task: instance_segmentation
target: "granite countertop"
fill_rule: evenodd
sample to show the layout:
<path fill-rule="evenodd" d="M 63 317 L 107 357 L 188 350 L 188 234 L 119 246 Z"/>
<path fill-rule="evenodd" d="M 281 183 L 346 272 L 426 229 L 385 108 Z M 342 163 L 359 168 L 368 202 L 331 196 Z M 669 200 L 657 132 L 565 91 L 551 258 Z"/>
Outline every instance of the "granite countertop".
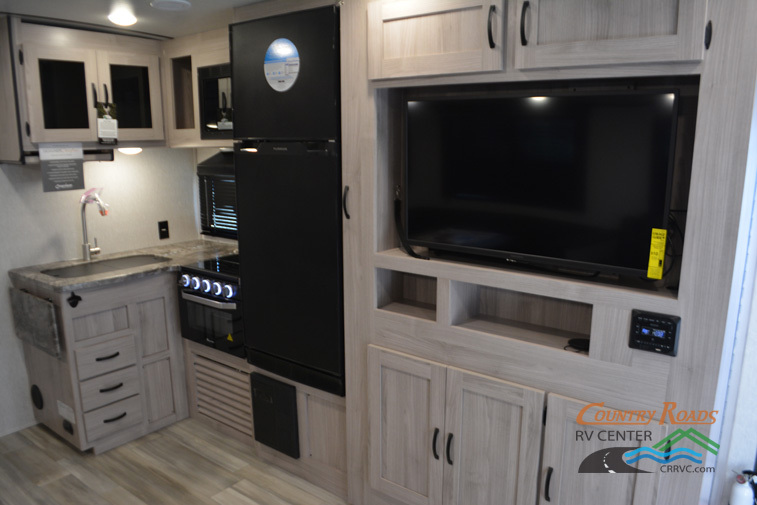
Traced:
<path fill-rule="evenodd" d="M 209 240 L 195 240 L 162 246 L 151 247 L 101 256 L 91 262 L 137 255 L 152 255 L 168 258 L 168 261 L 78 277 L 65 278 L 55 277 L 41 273 L 42 271 L 88 263 L 83 260 L 69 260 L 40 265 L 29 266 L 10 270 L 8 274 L 14 286 L 18 281 L 34 283 L 57 292 L 63 292 L 105 286 L 168 271 L 178 271 L 181 266 L 190 264 L 220 256 L 239 253 L 235 242 L 225 242 Z"/>

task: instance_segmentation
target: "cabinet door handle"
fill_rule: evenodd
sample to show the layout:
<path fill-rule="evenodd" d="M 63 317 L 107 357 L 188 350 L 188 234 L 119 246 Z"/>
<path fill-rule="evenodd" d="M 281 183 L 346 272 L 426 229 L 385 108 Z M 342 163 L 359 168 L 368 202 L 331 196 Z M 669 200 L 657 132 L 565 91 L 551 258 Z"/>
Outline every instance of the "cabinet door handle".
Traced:
<path fill-rule="evenodd" d="M 106 108 L 109 104 L 109 94 L 107 84 L 103 84 L 104 89 L 105 103 Z"/>
<path fill-rule="evenodd" d="M 553 468 L 552 467 L 548 467 L 547 475 L 545 481 L 545 492 L 544 490 L 545 499 L 547 502 L 551 501 L 550 495 L 549 492 L 551 480 L 553 472 Z"/>
<path fill-rule="evenodd" d="M 114 353 L 114 354 L 102 357 L 99 357 L 95 359 L 96 362 L 100 362 L 105 361 L 116 358 L 117 357 L 120 355 L 120 351 L 118 351 Z"/>
<path fill-rule="evenodd" d="M 435 428 L 433 438 L 432 445 L 432 449 L 433 455 L 436 460 L 439 460 L 439 455 L 437 449 L 437 442 L 438 436 L 440 432 L 439 428 Z"/>
<path fill-rule="evenodd" d="M 96 86 L 95 85 L 94 83 L 91 83 L 91 86 L 93 98 L 93 107 L 96 108 L 97 108 L 98 99 Z"/>
<path fill-rule="evenodd" d="M 123 386 L 123 382 L 111 387 L 105 388 L 99 390 L 100 393 L 106 393 L 114 391 L 122 387 Z"/>
<path fill-rule="evenodd" d="M 451 446 L 453 438 L 453 434 L 449 432 L 446 445 L 446 459 L 448 463 L 452 466 L 453 462 L 451 458 Z"/>
<path fill-rule="evenodd" d="M 109 419 L 103 420 L 103 423 L 110 423 L 115 422 L 123 418 L 127 415 L 127 412 L 123 412 L 123 413 L 113 418 Z"/>
<path fill-rule="evenodd" d="M 347 197 L 350 187 L 347 185 L 344 187 L 342 200 L 343 210 L 346 219 L 350 219 L 350 215 L 347 208 Z"/>
<path fill-rule="evenodd" d="M 522 46 L 527 46 L 528 42 L 526 35 L 526 29 L 525 25 L 526 23 L 526 17 L 527 13 L 530 8 L 530 2 L 527 0 L 523 2 L 521 14 L 520 25 L 520 37 Z"/>
<path fill-rule="evenodd" d="M 493 50 L 496 46 L 493 36 L 492 26 L 493 20 L 493 16 L 496 11 L 495 5 L 491 5 L 489 9 L 487 24 L 487 30 L 489 46 Z"/>

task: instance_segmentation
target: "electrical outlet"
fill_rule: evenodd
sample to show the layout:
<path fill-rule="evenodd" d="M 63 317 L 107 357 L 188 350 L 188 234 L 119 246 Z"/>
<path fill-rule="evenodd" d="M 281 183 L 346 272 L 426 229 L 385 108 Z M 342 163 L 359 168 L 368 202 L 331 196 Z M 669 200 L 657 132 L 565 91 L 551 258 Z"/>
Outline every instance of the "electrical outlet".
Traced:
<path fill-rule="evenodd" d="M 168 221 L 160 221 L 159 223 L 158 221 L 159 237 L 161 239 L 168 239 L 169 237 L 169 228 Z"/>

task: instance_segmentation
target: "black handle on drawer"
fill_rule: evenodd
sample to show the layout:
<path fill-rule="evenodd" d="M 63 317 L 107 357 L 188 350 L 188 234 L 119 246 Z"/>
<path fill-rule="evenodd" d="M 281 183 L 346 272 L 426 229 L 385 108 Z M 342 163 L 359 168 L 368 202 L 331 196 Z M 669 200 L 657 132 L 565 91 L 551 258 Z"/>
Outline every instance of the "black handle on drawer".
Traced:
<path fill-rule="evenodd" d="M 545 481 L 545 490 L 544 492 L 546 501 L 551 501 L 549 493 L 550 485 L 553 472 L 553 468 L 552 467 L 548 467 L 547 475 Z"/>
<path fill-rule="evenodd" d="M 98 100 L 97 91 L 96 87 L 94 83 L 91 83 L 91 87 L 93 96 L 93 107 L 96 108 L 97 106 Z"/>
<path fill-rule="evenodd" d="M 527 0 L 523 2 L 521 14 L 520 25 L 520 37 L 522 46 L 527 46 L 528 42 L 526 35 L 526 28 L 525 26 L 527 13 L 530 7 L 530 2 Z"/>
<path fill-rule="evenodd" d="M 439 428 L 435 428 L 433 438 L 432 445 L 432 449 L 433 455 L 436 460 L 439 460 L 439 455 L 437 449 L 437 442 L 438 436 L 440 432 Z"/>
<path fill-rule="evenodd" d="M 111 387 L 105 388 L 99 390 L 100 393 L 106 393 L 114 391 L 122 387 L 123 385 L 122 381 L 121 383 Z"/>
<path fill-rule="evenodd" d="M 109 94 L 107 84 L 103 84 L 105 97 L 105 107 L 108 107 L 109 103 Z"/>
<path fill-rule="evenodd" d="M 453 462 L 451 458 L 451 446 L 453 438 L 453 434 L 449 432 L 446 445 L 446 459 L 448 463 L 452 466 Z"/>
<path fill-rule="evenodd" d="M 495 5 L 491 5 L 489 9 L 487 24 L 487 31 L 489 46 L 493 50 L 496 46 L 493 36 L 492 25 L 493 14 L 494 15 L 496 11 Z"/>
<path fill-rule="evenodd" d="M 95 359 L 95 361 L 100 362 L 105 361 L 116 358 L 117 357 L 120 355 L 120 351 L 118 351 L 114 353 L 114 354 L 102 357 L 99 357 Z"/>
<path fill-rule="evenodd" d="M 109 419 L 103 420 L 103 423 L 110 423 L 115 422 L 123 418 L 127 415 L 127 412 L 123 412 L 123 413 L 113 418 Z"/>

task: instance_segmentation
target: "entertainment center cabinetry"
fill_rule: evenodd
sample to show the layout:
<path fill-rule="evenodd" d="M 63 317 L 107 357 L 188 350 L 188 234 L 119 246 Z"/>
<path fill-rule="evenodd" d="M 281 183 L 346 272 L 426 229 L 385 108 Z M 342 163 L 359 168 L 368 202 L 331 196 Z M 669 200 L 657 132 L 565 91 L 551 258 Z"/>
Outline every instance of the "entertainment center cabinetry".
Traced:
<path fill-rule="evenodd" d="M 575 419 L 588 403 L 373 346 L 368 347 L 371 435 L 371 455 L 370 478 L 372 487 L 409 505 L 466 505 L 533 504 L 539 496 L 539 502 L 564 504 L 607 503 L 627 505 L 657 503 L 660 473 L 625 473 L 610 481 L 606 475 L 594 473 L 577 474 L 578 466 L 586 456 L 606 447 L 599 439 L 602 426 L 580 426 Z M 645 427 L 652 439 L 659 440 L 668 433 L 668 426 L 655 424 Z M 576 438 L 577 430 L 593 434 L 589 443 Z M 641 447 L 642 440 L 623 442 L 628 447 Z"/>
<path fill-rule="evenodd" d="M 342 61 L 351 65 L 342 82 L 345 183 L 350 185 L 350 220 L 345 221 L 345 268 L 348 462 L 350 503 L 365 505 L 415 503 L 378 485 L 372 433 L 391 420 L 370 405 L 381 385 L 369 360 L 370 346 L 414 360 L 487 377 L 544 392 L 548 409 L 543 443 L 528 448 L 540 452 L 540 472 L 530 483 L 543 503 L 547 471 L 552 467 L 549 503 L 633 503 L 637 505 L 720 502 L 728 479 L 729 413 L 724 401 L 737 333 L 737 315 L 750 287 L 742 274 L 747 264 L 745 250 L 752 213 L 754 178 L 747 168 L 757 65 L 746 49 L 757 44 L 757 7 L 747 2 L 669 1 L 604 2 L 599 0 L 531 1 L 523 20 L 527 44 L 520 41 L 521 0 L 503 4 L 504 63 L 501 71 L 465 71 L 453 66 L 398 74 L 375 72 L 384 47 L 367 33 L 380 8 L 396 5 L 424 8 L 429 2 L 354 1 L 342 5 L 342 38 L 359 42 L 342 45 Z M 496 87 L 570 86 L 571 81 L 648 78 L 656 76 L 685 76 L 696 83 L 698 91 L 686 102 L 696 108 L 677 127 L 695 129 L 687 153 L 676 161 L 676 176 L 671 204 L 685 234 L 673 273 L 678 280 L 668 286 L 606 278 L 579 278 L 548 272 L 441 259 L 417 260 L 399 249 L 393 209 L 395 186 L 402 185 L 402 89 L 421 87 L 444 89 L 475 84 Z M 614 409 L 662 409 L 664 402 L 674 402 L 685 410 L 719 410 L 721 424 L 696 428 L 722 446 L 713 473 L 654 474 L 657 483 L 648 489 L 646 476 L 578 475 L 578 465 L 596 448 L 590 444 L 571 446 L 577 431 L 575 406 L 602 401 Z M 633 309 L 682 317 L 678 356 L 672 357 L 627 347 Z M 588 355 L 563 348 L 575 334 L 591 339 Z M 477 482 L 493 484 L 484 466 L 474 471 Z M 422 442 L 430 449 L 435 429 L 428 427 Z M 412 41 L 423 33 L 420 29 L 392 42 Z M 404 390 L 392 396 L 399 402 L 415 402 L 402 397 Z M 556 460 L 570 461 L 558 468 Z"/>

